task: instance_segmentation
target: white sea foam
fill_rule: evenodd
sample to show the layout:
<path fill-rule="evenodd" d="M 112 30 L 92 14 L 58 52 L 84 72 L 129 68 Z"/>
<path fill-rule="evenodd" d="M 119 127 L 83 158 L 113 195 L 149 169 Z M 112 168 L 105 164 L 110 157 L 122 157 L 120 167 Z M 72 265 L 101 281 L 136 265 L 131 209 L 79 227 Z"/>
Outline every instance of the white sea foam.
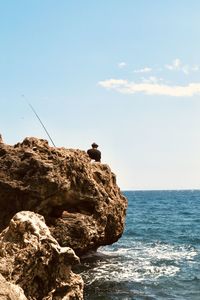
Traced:
<path fill-rule="evenodd" d="M 85 278 L 87 283 L 87 277 L 90 284 L 95 281 L 113 281 L 117 282 L 130 281 L 138 282 L 149 281 L 154 281 L 162 277 L 171 277 L 176 275 L 180 271 L 182 262 L 187 263 L 191 262 L 198 253 L 194 248 L 157 243 L 155 244 L 147 244 L 135 242 L 129 248 L 121 247 L 114 249 L 111 247 L 106 247 L 101 249 L 101 253 L 105 255 L 105 258 L 97 260 L 96 264 L 87 274 L 87 271 L 82 274 Z"/>
<path fill-rule="evenodd" d="M 173 245 L 157 243 L 153 244 L 152 243 L 146 244 L 138 242 L 137 243 L 133 243 L 129 248 L 125 248 L 121 247 L 115 250 L 109 247 L 106 247 L 101 249 L 104 254 L 113 256 L 117 255 L 124 256 L 132 258 L 146 258 L 144 259 L 154 258 L 157 260 L 173 260 L 178 261 L 182 259 L 192 260 L 198 253 L 194 248 L 183 246 L 173 246 Z"/>

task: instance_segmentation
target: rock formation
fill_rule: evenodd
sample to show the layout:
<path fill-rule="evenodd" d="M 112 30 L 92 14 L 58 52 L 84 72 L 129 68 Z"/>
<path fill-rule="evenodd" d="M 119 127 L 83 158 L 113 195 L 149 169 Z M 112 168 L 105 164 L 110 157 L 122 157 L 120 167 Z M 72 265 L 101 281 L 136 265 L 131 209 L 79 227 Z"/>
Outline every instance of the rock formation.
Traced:
<path fill-rule="evenodd" d="M 19 299 L 23 300 L 28 299 L 46 300 L 61 299 L 83 299 L 83 282 L 80 276 L 72 273 L 71 269 L 71 265 L 79 263 L 79 259 L 71 248 L 67 247 L 60 247 L 56 240 L 52 237 L 49 230 L 44 221 L 44 217 L 32 212 L 23 211 L 16 214 L 12 219 L 9 226 L 0 235 L 0 272 L 5 279 L 0 278 L 0 287 L 2 286 L 4 294 L 9 292 L 11 294 L 8 299 Z M 11 282 L 12 285 L 4 280 L 6 279 Z M 2 289 L 0 292 L 0 300 L 2 293 Z M 23 290 L 26 296 L 23 295 Z M 18 294 L 18 297 L 13 296 Z"/>
<path fill-rule="evenodd" d="M 99 246 L 111 244 L 117 241 L 123 233 L 127 203 L 126 199 L 121 193 L 116 183 L 116 177 L 111 171 L 108 165 L 99 163 L 92 163 L 85 151 L 70 149 L 50 147 L 47 141 L 34 138 L 26 138 L 23 142 L 12 146 L 0 142 L 0 230 L 6 230 L 1 233 L 7 237 L 13 225 L 13 220 L 19 217 L 18 212 L 23 211 L 27 211 L 34 212 L 43 216 L 49 229 L 48 236 L 51 236 L 50 240 L 54 237 L 61 247 L 69 247 L 73 249 L 77 255 L 81 255 L 91 250 L 96 250 Z M 52 254 L 53 250 L 49 250 L 47 239 L 44 246 L 47 251 L 47 257 L 42 256 L 42 260 L 48 260 L 51 265 L 51 260 L 60 259 L 58 254 Z M 19 270 L 19 278 L 13 277 L 12 281 L 19 283 L 25 292 L 26 298 L 28 293 L 22 279 L 25 274 L 26 266 L 23 270 Z M 67 298 L 46 298 L 37 296 L 29 299 L 69 299 Z M 51 288 L 45 286 L 46 292 L 54 286 L 50 284 Z M 7 280 L 9 276 L 0 271 Z M 13 270 L 12 276 L 18 276 Z M 19 225 L 25 228 L 24 235 L 26 230 L 26 225 Z M 34 251 L 31 247 L 31 241 L 28 248 Z M 12 253 L 16 253 L 13 247 Z M 47 266 L 46 269 L 51 268 L 51 266 Z M 49 243 L 52 245 L 56 242 Z M 33 275 L 31 275 L 34 283 Z"/>

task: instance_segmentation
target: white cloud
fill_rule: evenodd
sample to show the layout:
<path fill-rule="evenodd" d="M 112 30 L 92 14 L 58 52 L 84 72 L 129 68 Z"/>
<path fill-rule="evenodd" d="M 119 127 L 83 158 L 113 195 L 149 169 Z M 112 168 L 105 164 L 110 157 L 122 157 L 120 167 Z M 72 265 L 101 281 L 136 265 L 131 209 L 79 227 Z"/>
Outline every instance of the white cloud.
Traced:
<path fill-rule="evenodd" d="M 150 76 L 149 78 L 145 78 L 143 77 L 141 78 L 143 83 L 158 83 L 164 80 L 162 78 L 158 78 L 154 76 Z"/>
<path fill-rule="evenodd" d="M 191 69 L 192 71 L 196 72 L 200 70 L 200 67 L 198 65 L 194 65 Z"/>
<path fill-rule="evenodd" d="M 111 89 L 124 94 L 131 94 L 142 93 L 148 95 L 160 95 L 176 97 L 191 97 L 195 95 L 200 95 L 200 82 L 198 83 L 190 83 L 187 85 L 175 85 L 173 86 L 165 84 L 153 83 L 141 83 L 129 82 L 128 80 L 116 79 L 110 79 L 108 80 L 100 81 L 98 84 L 104 88 L 109 89 Z"/>
<path fill-rule="evenodd" d="M 118 62 L 118 67 L 121 69 L 126 67 L 127 65 L 128 64 L 124 62 L 120 62 L 119 64 Z"/>
<path fill-rule="evenodd" d="M 182 72 L 187 75 L 192 72 L 196 72 L 200 71 L 200 65 L 191 65 L 185 64 L 178 58 L 177 58 L 173 60 L 171 64 L 166 64 L 164 67 L 166 69 L 170 71 L 175 71 Z M 143 74 L 152 72 L 153 70 L 152 68 L 148 66 L 146 66 L 140 69 L 133 70 L 133 73 Z M 123 61 L 118 63 L 118 68 L 122 69 L 126 67 L 127 67 L 127 63 Z M 153 71 L 159 71 L 159 72 L 164 70 L 163 67 L 160 67 Z"/>
<path fill-rule="evenodd" d="M 144 68 L 136 70 L 134 70 L 134 73 L 148 73 L 152 71 L 152 69 L 148 67 L 144 67 Z"/>
<path fill-rule="evenodd" d="M 187 65 L 186 65 L 181 68 L 182 72 L 186 74 L 186 75 L 190 73 L 190 67 Z"/>
<path fill-rule="evenodd" d="M 180 59 L 178 59 L 178 58 L 174 60 L 171 65 L 165 65 L 165 68 L 171 71 L 180 71 L 187 75 L 192 72 L 196 72 L 200 70 L 199 66 L 198 65 L 190 66 L 182 63 Z"/>
<path fill-rule="evenodd" d="M 175 59 L 172 63 L 171 65 L 166 65 L 166 68 L 170 70 L 180 70 L 182 65 L 181 61 L 179 60 L 181 59 Z"/>

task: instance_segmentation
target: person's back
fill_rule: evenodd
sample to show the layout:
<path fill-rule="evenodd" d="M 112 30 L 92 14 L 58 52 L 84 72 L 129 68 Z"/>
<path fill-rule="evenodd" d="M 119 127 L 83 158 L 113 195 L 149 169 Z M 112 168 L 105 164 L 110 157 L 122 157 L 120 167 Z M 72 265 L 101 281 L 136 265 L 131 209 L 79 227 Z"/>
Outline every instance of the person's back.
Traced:
<path fill-rule="evenodd" d="M 101 152 L 97 149 L 98 145 L 95 143 L 93 143 L 92 146 L 92 148 L 88 150 L 87 149 L 87 153 L 91 159 L 95 160 L 96 162 L 100 162 L 101 160 Z"/>

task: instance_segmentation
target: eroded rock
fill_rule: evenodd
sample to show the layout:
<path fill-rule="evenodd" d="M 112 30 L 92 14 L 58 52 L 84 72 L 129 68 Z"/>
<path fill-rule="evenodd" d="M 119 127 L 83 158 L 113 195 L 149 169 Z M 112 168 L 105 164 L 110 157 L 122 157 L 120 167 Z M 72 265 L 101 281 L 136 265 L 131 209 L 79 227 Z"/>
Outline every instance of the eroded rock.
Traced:
<path fill-rule="evenodd" d="M 2 229 L 8 225 L 10 220 L 16 212 L 23 210 L 31 210 L 44 216 L 53 236 L 57 239 L 61 246 L 68 246 L 73 248 L 77 254 L 82 254 L 90 250 L 95 250 L 100 246 L 114 243 L 122 235 L 124 227 L 127 202 L 116 183 L 116 177 L 111 171 L 108 165 L 97 163 L 91 163 L 90 159 L 85 151 L 61 148 L 54 148 L 49 146 L 47 141 L 34 138 L 27 138 L 21 143 L 11 146 L 0 143 L 0 150 L 0 225 Z"/>
<path fill-rule="evenodd" d="M 0 300 L 27 300 L 27 299 L 24 294 L 23 290 L 18 286 L 9 282 L 0 274 Z"/>
<path fill-rule="evenodd" d="M 52 237 L 48 228 L 46 225 L 42 216 L 33 212 L 23 211 L 15 215 L 10 222 L 9 227 L 2 231 L 0 235 L 0 272 L 5 279 L 0 278 L 0 287 L 3 286 L 3 295 L 1 291 L 2 296 L 7 293 L 6 288 L 10 286 L 10 298 L 5 299 L 13 299 L 25 300 L 26 296 L 30 300 L 74 300 L 83 299 L 83 282 L 80 276 L 75 274 L 71 270 L 71 266 L 75 264 L 79 263 L 79 259 L 71 248 L 67 247 L 61 247 L 56 240 Z M 14 293 L 19 293 L 19 297 L 13 298 Z M 23 295 L 23 290 L 25 295 Z"/>

